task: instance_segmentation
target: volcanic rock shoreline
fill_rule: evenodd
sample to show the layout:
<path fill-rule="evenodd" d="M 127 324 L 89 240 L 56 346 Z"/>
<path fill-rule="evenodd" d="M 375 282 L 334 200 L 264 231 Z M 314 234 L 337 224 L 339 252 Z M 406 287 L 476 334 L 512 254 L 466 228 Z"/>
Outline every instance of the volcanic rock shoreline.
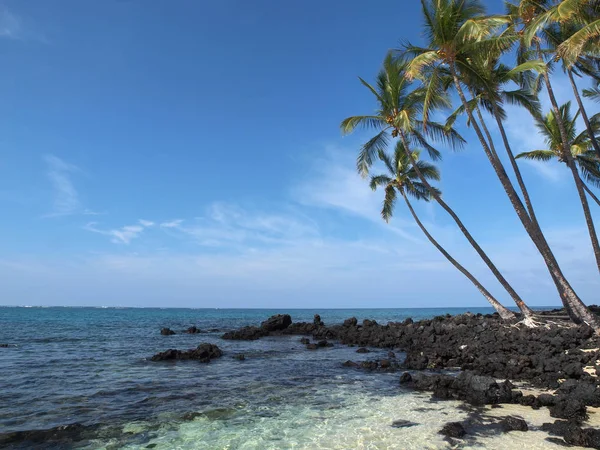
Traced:
<path fill-rule="evenodd" d="M 550 434 L 562 438 L 560 443 L 600 449 L 600 430 L 584 427 L 583 422 L 588 419 L 588 407 L 600 407 L 600 338 L 587 326 L 577 326 L 563 320 L 565 315 L 563 309 L 540 313 L 540 325 L 535 328 L 527 328 L 517 322 L 502 321 L 498 315 L 467 314 L 439 316 L 429 320 L 394 322 L 382 325 L 373 320 L 364 320 L 361 324 L 353 317 L 338 325 L 326 326 L 317 315 L 312 323 L 294 323 L 286 318 L 285 324 L 268 331 L 264 325 L 272 321 L 281 322 L 283 315 L 274 316 L 259 327 L 247 327 L 224 334 L 223 339 L 253 340 L 265 336 L 290 335 L 311 335 L 314 340 L 335 340 L 347 345 L 387 348 L 406 353 L 406 358 L 400 366 L 407 371 L 400 378 L 401 387 L 431 392 L 435 399 L 460 399 L 472 405 L 518 404 L 535 408 L 548 407 L 551 416 L 559 420 L 544 425 L 542 429 Z M 556 391 L 539 395 L 524 395 L 511 382 L 526 382 L 534 387 Z M 345 366 L 373 370 L 390 370 L 388 366 L 380 361 L 358 364 L 348 361 Z M 461 371 L 457 377 L 442 373 L 448 369 Z M 511 420 L 506 419 L 503 428 L 509 430 Z M 592 306 L 591 311 L 600 314 L 600 307 Z M 520 430 L 526 430 L 526 424 L 520 424 Z"/>

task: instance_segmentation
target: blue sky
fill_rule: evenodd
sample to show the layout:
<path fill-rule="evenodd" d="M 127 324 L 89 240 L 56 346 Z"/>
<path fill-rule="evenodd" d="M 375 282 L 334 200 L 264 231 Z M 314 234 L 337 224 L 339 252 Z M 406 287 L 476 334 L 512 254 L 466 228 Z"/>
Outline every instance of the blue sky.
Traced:
<path fill-rule="evenodd" d="M 359 1 L 295 2 L 224 0 L 217 2 L 120 0 L 97 2 L 32 0 L 0 2 L 0 53 L 4 68 L 0 73 L 0 209 L 0 305 L 111 305 L 220 307 L 399 307 L 487 305 L 473 286 L 432 249 L 400 204 L 390 226 L 379 219 L 381 193 L 372 193 L 354 170 L 355 153 L 368 134 L 342 137 L 337 126 L 346 116 L 371 112 L 375 105 L 356 77 L 373 78 L 385 53 L 402 39 L 420 40 L 418 2 L 379 1 L 376 8 Z M 527 302 L 535 306 L 559 303 L 542 262 L 529 242 L 480 148 L 462 122 L 460 127 L 470 143 L 461 153 L 444 152 L 442 188 L 444 195 Z M 585 302 L 597 303 L 598 281 L 580 207 L 567 170 L 559 165 L 522 164 L 541 221 L 563 267 Z M 502 301 L 511 303 L 443 212 L 431 204 L 416 207 L 430 231 Z M 526 113 L 511 109 L 507 127 L 517 152 L 542 146 Z M 555 87 L 561 99 L 569 99 L 569 87 L 559 74 Z"/>

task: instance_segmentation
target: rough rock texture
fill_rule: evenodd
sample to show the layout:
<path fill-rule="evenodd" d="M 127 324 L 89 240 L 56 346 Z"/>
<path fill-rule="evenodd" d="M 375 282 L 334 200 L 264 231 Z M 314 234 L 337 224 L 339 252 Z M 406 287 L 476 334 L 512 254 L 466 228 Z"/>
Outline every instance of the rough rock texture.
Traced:
<path fill-rule="evenodd" d="M 558 420 L 553 423 L 546 423 L 542 425 L 541 430 L 545 431 L 554 436 L 561 436 L 567 444 L 584 447 L 600 449 L 600 430 L 591 428 L 582 428 L 576 423 Z"/>
<path fill-rule="evenodd" d="M 292 320 L 290 314 L 279 314 L 271 317 L 265 321 L 261 323 L 261 328 L 267 332 L 278 331 L 285 329 L 292 324 Z"/>
<path fill-rule="evenodd" d="M 503 431 L 507 432 L 514 431 L 521 431 L 523 432 L 528 431 L 528 427 L 527 423 L 523 419 L 516 417 L 509 416 L 504 418 L 500 421 Z"/>
<path fill-rule="evenodd" d="M 234 340 L 256 340 L 269 334 L 261 328 L 253 326 L 247 326 L 234 331 L 226 332 L 222 337 L 223 339 Z"/>
<path fill-rule="evenodd" d="M 477 375 L 472 372 L 462 372 L 456 377 L 448 375 L 438 374 L 430 375 L 420 372 L 411 375 L 409 379 L 404 373 L 401 377 L 401 383 L 416 390 L 427 391 L 432 391 L 435 398 L 442 399 L 458 399 L 463 400 L 470 404 L 478 406 L 489 404 L 512 403 L 517 403 L 522 394 L 521 392 L 513 389 L 513 385 L 509 382 L 498 383 L 495 379 L 490 377 Z"/>
<path fill-rule="evenodd" d="M 152 361 L 179 360 L 196 360 L 203 363 L 208 363 L 212 359 L 221 357 L 223 353 L 216 345 L 207 343 L 201 344 L 195 349 L 184 351 L 174 349 L 170 349 L 164 352 L 158 353 L 151 358 Z"/>
<path fill-rule="evenodd" d="M 162 328 L 160 332 L 160 334 L 164 336 L 175 335 L 175 332 L 172 330 L 168 328 Z"/>
<path fill-rule="evenodd" d="M 185 333 L 190 334 L 196 334 L 201 333 L 201 330 L 195 326 L 191 326 L 193 327 L 189 327 L 185 332 Z"/>
<path fill-rule="evenodd" d="M 263 322 L 262 322 L 260 327 L 251 326 L 247 326 L 234 331 L 227 332 L 222 337 L 223 339 L 236 340 L 255 340 L 271 334 L 281 334 L 291 328 L 292 322 L 291 316 L 287 314 L 279 314 L 272 316 Z M 315 328 L 314 324 L 308 324 L 301 323 L 285 334 L 311 334 Z M 305 326 L 310 325 L 310 327 Z"/>
<path fill-rule="evenodd" d="M 439 432 L 439 433 L 448 437 L 457 438 L 462 438 L 467 434 L 462 424 L 458 422 L 450 422 L 445 425 Z"/>

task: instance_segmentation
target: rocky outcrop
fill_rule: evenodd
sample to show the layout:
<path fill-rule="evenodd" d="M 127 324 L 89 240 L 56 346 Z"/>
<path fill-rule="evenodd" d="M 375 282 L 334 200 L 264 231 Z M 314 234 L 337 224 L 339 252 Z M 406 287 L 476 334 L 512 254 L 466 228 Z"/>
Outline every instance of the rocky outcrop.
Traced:
<path fill-rule="evenodd" d="M 201 333 L 201 330 L 195 326 L 191 326 L 193 327 L 189 327 L 185 332 L 185 333 L 190 334 L 197 334 Z"/>
<path fill-rule="evenodd" d="M 216 345 L 208 343 L 201 344 L 195 349 L 184 351 L 174 349 L 170 349 L 164 352 L 158 353 L 151 358 L 151 361 L 184 360 L 195 360 L 204 363 L 208 363 L 212 359 L 221 357 L 223 353 Z"/>
<path fill-rule="evenodd" d="M 262 322 L 260 327 L 252 326 L 248 326 L 232 331 L 225 333 L 222 337 L 223 339 L 234 340 L 255 340 L 268 335 L 275 334 L 282 334 L 289 329 L 292 324 L 292 320 L 290 314 L 279 314 L 273 316 Z M 314 329 L 314 325 L 311 324 L 310 331 L 303 329 L 303 332 L 293 333 L 285 333 L 288 334 L 310 334 Z"/>
<path fill-rule="evenodd" d="M 232 331 L 225 333 L 222 337 L 223 339 L 232 340 L 256 340 L 269 334 L 264 329 L 253 326 L 246 326 L 238 330 Z"/>
<path fill-rule="evenodd" d="M 435 398 L 440 399 L 459 399 L 476 406 L 504 403 L 517 403 L 522 396 L 520 391 L 514 390 L 514 386 L 508 381 L 499 384 L 494 378 L 490 377 L 477 375 L 472 372 L 461 372 L 457 377 L 441 374 L 434 374 L 432 375 L 419 372 L 411 375 L 402 375 L 400 379 L 402 385 L 421 391 L 432 391 Z"/>
<path fill-rule="evenodd" d="M 285 329 L 292 324 L 292 320 L 290 314 L 278 314 L 271 317 L 265 321 L 261 323 L 261 329 L 267 332 L 280 331 Z"/>
<path fill-rule="evenodd" d="M 160 334 L 164 336 L 175 335 L 175 332 L 169 328 L 162 328 L 160 332 Z"/>

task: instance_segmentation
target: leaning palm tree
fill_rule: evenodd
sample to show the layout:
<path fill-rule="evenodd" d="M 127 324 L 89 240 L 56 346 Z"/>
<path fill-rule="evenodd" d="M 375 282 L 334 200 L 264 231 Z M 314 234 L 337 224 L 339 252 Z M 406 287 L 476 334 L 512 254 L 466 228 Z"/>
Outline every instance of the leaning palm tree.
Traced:
<path fill-rule="evenodd" d="M 442 78 L 439 73 L 430 73 L 430 79 L 440 81 L 439 85 L 433 82 L 422 88 L 414 88 L 414 84 L 405 76 L 406 62 L 396 58 L 388 54 L 373 86 L 362 79 L 359 80 L 371 93 L 377 101 L 377 108 L 374 114 L 348 117 L 340 124 L 343 134 L 351 133 L 359 127 L 375 129 L 377 133 L 361 148 L 357 161 L 357 171 L 363 175 L 368 174 L 369 168 L 380 150 L 385 150 L 390 138 L 400 138 L 407 156 L 424 186 L 431 189 L 431 195 L 435 200 L 452 218 L 468 241 L 511 297 L 531 325 L 533 312 L 527 306 L 480 246 L 454 211 L 429 184 L 412 158 L 411 145 L 418 145 L 424 147 L 433 159 L 439 159 L 440 153 L 428 143 L 427 136 L 440 139 L 458 146 L 461 138 L 453 130 L 431 120 L 425 121 L 422 114 L 426 106 L 430 110 L 448 106 L 448 99 L 443 90 Z"/>
<path fill-rule="evenodd" d="M 474 0 L 421 0 L 425 21 L 426 47 L 406 46 L 406 53 L 413 58 L 407 70 L 408 77 L 424 79 L 423 72 L 433 70 L 438 66 L 450 71 L 454 86 L 467 115 L 469 122 L 520 220 L 531 239 L 539 251 L 546 265 L 563 303 L 572 320 L 578 323 L 586 322 L 600 334 L 600 321 L 588 310 L 564 275 L 539 225 L 529 215 L 514 187 L 501 161 L 492 151 L 479 123 L 476 118 L 463 89 L 462 74 L 468 71 L 471 64 L 468 56 L 481 52 L 495 51 L 510 48 L 519 38 L 513 33 L 500 33 L 502 27 L 509 25 L 511 19 L 506 16 L 485 16 L 485 10 L 481 2 Z"/>
<path fill-rule="evenodd" d="M 600 161 L 596 156 L 590 139 L 587 130 L 577 134 L 576 122 L 579 115 L 579 111 L 572 117 L 570 109 L 571 104 L 568 102 L 560 107 L 561 119 L 565 125 L 572 155 L 578 166 L 580 173 L 586 182 L 600 188 Z M 562 147 L 562 141 L 557 119 L 552 110 L 546 116 L 536 118 L 536 125 L 540 133 L 544 137 L 547 148 L 520 153 L 516 158 L 523 158 L 531 160 L 544 161 L 557 160 L 565 164 Z M 584 181 L 583 186 L 590 197 L 600 206 L 600 201 Z M 600 122 L 596 121 L 594 125 L 597 133 L 600 133 Z"/>
<path fill-rule="evenodd" d="M 568 77 L 583 120 L 594 149 L 600 159 L 600 145 L 591 126 L 590 119 L 584 106 L 575 80 L 575 76 L 587 75 L 598 81 L 600 77 L 598 73 L 598 61 L 600 41 L 600 35 L 582 42 L 575 53 L 570 54 L 565 49 L 573 48 L 572 41 L 592 20 L 600 18 L 600 2 L 582 1 L 566 1 L 553 6 L 538 5 L 539 14 L 528 26 L 525 31 L 525 44 L 530 46 L 534 39 L 543 40 L 547 46 L 545 53 L 555 62 L 561 61 L 565 72 Z"/>
<path fill-rule="evenodd" d="M 471 281 L 486 299 L 490 303 L 503 319 L 507 320 L 515 317 L 514 313 L 505 307 L 464 267 L 449 254 L 433 237 L 425 227 L 415 212 L 409 199 L 411 197 L 415 199 L 429 202 L 432 198 L 432 191 L 441 196 L 440 191 L 435 188 L 427 186 L 419 181 L 420 177 L 417 173 L 415 167 L 417 167 L 424 178 L 436 181 L 440 179 L 439 170 L 432 164 L 419 159 L 420 150 L 412 150 L 412 159 L 408 157 L 405 147 L 401 141 L 397 141 L 393 158 L 382 150 L 378 150 L 378 156 L 386 170 L 386 174 L 371 176 L 370 186 L 374 191 L 379 187 L 383 187 L 385 194 L 381 214 L 383 219 L 388 223 L 394 212 L 395 203 L 398 193 L 403 198 L 416 223 L 429 240 L 448 261 Z M 412 160 L 416 161 L 416 166 L 412 165 Z"/>
<path fill-rule="evenodd" d="M 547 7 L 548 1 L 521 0 L 520 7 L 516 9 L 517 13 L 512 19 L 514 24 L 522 23 L 523 27 L 520 31 L 523 37 L 522 42 L 523 47 L 531 47 L 541 60 L 545 57 L 541 45 L 543 38 L 543 25 L 548 23 L 550 19 L 556 15 L 560 16 L 558 20 L 575 15 L 572 11 L 583 9 L 582 2 L 586 5 L 596 2 L 592 0 L 565 0 L 555 7 Z M 554 113 L 557 120 L 557 125 L 560 132 L 563 149 L 563 158 L 572 175 L 582 207 L 598 270 L 600 271 L 600 241 L 597 235 L 593 218 L 590 210 L 586 192 L 570 148 L 566 127 L 562 120 L 558 103 L 556 99 L 548 71 L 543 71 L 542 75 L 545 87 Z M 560 45 L 556 57 L 563 58 L 565 67 L 569 67 L 576 63 L 586 45 L 586 40 L 580 47 L 575 56 L 570 57 L 560 53 Z M 596 139 L 590 128 L 588 132 L 591 139 Z M 537 18 L 532 19 L 532 11 L 537 14 Z M 600 322 L 598 322 L 598 328 L 600 333 Z M 594 36 L 590 35 L 590 39 L 594 39 Z"/>

